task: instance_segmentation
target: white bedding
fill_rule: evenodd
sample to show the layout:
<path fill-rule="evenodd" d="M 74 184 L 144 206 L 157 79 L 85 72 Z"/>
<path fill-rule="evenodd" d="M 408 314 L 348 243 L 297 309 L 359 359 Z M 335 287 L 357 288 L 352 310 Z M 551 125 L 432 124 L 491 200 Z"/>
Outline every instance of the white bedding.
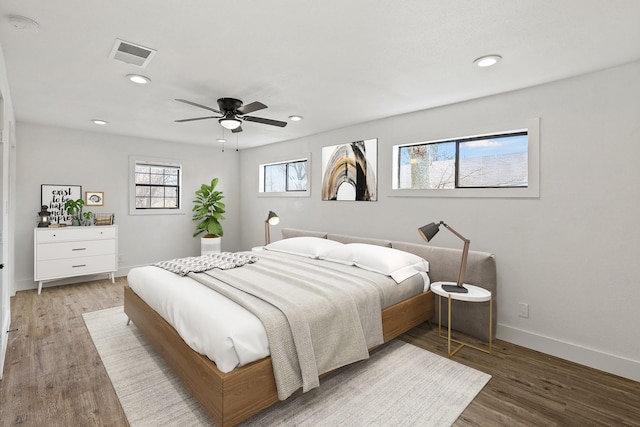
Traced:
<path fill-rule="evenodd" d="M 129 287 L 169 323 L 173 326 L 182 338 L 191 348 L 215 362 L 218 369 L 226 373 L 237 367 L 269 356 L 269 345 L 264 327 L 258 318 L 232 301 L 186 276 L 181 276 L 158 267 L 148 266 L 131 269 L 128 278 Z M 177 309 L 186 302 L 192 307 L 187 311 Z M 203 329 L 210 333 L 202 334 Z"/>
<path fill-rule="evenodd" d="M 238 367 L 269 356 L 269 346 L 264 326 L 257 317 L 242 307 L 189 277 L 181 276 L 158 267 L 146 266 L 131 269 L 128 275 L 128 283 L 131 289 L 168 322 L 191 348 L 215 362 L 219 370 L 225 373 Z M 424 281 L 424 291 L 429 288 L 429 279 L 427 273 L 419 273 Z M 190 310 L 179 309 L 186 305 Z"/>

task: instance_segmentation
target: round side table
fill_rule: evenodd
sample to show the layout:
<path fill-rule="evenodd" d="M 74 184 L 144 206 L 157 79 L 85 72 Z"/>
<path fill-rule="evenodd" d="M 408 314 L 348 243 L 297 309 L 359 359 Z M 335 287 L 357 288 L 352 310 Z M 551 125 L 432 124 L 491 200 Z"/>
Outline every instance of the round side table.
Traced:
<path fill-rule="evenodd" d="M 456 282 L 435 282 L 431 284 L 431 289 L 438 297 L 439 311 L 438 322 L 438 331 L 439 337 L 447 339 L 448 343 L 448 355 L 451 357 L 462 348 L 467 346 L 486 353 L 492 353 L 492 296 L 491 292 L 483 288 L 477 286 L 466 284 L 462 285 L 469 291 L 466 293 L 456 293 L 448 292 L 443 289 L 443 285 L 456 285 Z M 484 302 L 489 301 L 489 333 L 488 350 L 451 338 L 451 300 L 470 302 Z M 443 336 L 441 332 L 442 318 L 442 296 L 448 299 L 448 329 L 447 336 Z M 459 344 L 457 348 L 451 351 L 451 342 Z"/>

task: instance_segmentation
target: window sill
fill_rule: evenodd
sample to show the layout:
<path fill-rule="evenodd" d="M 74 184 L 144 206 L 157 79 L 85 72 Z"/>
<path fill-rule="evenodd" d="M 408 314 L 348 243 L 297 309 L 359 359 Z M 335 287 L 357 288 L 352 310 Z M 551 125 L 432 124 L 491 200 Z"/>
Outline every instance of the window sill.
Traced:
<path fill-rule="evenodd" d="M 299 198 L 310 197 L 310 191 L 299 191 L 297 192 L 259 192 L 257 197 L 274 198 Z"/>
<path fill-rule="evenodd" d="M 528 187 L 526 188 L 495 188 L 465 189 L 461 188 L 455 189 L 426 190 L 396 189 L 391 191 L 390 197 L 406 197 L 443 198 L 539 198 L 539 188 Z"/>

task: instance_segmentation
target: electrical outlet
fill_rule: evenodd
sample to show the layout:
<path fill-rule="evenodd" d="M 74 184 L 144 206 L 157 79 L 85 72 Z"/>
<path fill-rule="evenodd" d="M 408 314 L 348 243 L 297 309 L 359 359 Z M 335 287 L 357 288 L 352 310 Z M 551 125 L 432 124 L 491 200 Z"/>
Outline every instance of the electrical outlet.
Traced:
<path fill-rule="evenodd" d="M 519 303 L 519 314 L 518 314 L 520 317 L 527 318 L 529 317 L 529 305 L 526 303 Z"/>
<path fill-rule="evenodd" d="M 118 262 L 123 262 L 123 256 L 124 255 L 120 254 L 118 256 Z"/>

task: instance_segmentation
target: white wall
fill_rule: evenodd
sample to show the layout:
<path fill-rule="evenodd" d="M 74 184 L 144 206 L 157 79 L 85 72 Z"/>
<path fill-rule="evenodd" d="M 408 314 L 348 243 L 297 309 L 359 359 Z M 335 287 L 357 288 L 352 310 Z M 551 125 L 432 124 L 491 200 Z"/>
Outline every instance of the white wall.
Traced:
<path fill-rule="evenodd" d="M 195 191 L 205 182 L 209 183 L 214 176 L 220 178 L 217 189 L 224 192 L 228 215 L 224 223 L 223 250 L 232 251 L 238 250 L 239 232 L 239 193 L 238 154 L 234 149 L 223 152 L 219 148 L 190 145 L 72 130 L 26 123 L 18 123 L 16 139 L 20 142 L 17 151 L 17 183 L 18 187 L 16 234 L 16 276 L 17 290 L 32 289 L 37 287 L 33 279 L 33 228 L 37 225 L 41 196 L 41 184 L 81 185 L 83 191 L 104 191 L 105 206 L 88 209 L 94 212 L 115 213 L 115 223 L 119 228 L 119 275 L 125 275 L 130 268 L 176 257 L 200 255 L 199 238 L 192 238 L 196 223 L 191 220 L 191 209 Z M 181 163 L 183 168 L 183 202 L 186 209 L 184 215 L 129 215 L 128 203 L 129 187 L 129 155 L 171 159 Z"/>
<path fill-rule="evenodd" d="M 640 204 L 640 62 L 528 89 L 349 127 L 318 135 L 240 152 L 242 248 L 262 244 L 264 220 L 271 209 L 281 217 L 280 225 L 272 228 L 272 236 L 278 238 L 278 228 L 291 227 L 337 232 L 422 243 L 416 228 L 434 220 L 444 220 L 471 240 L 471 249 L 496 253 L 498 268 L 498 338 L 640 381 L 640 341 L 638 336 L 640 289 L 635 268 L 640 250 L 640 227 L 637 220 Z M 526 120 L 540 117 L 541 143 L 540 197 L 532 199 L 422 198 L 392 196 L 391 188 L 391 145 L 526 127 Z M 325 146 L 378 137 L 378 202 L 321 202 L 321 148 Z M 312 152 L 311 198 L 278 198 L 257 196 L 259 163 L 289 159 L 304 152 Z M 441 232 L 434 244 L 459 248 L 460 241 Z M 518 317 L 518 306 L 522 302 L 530 304 L 530 318 Z"/>

